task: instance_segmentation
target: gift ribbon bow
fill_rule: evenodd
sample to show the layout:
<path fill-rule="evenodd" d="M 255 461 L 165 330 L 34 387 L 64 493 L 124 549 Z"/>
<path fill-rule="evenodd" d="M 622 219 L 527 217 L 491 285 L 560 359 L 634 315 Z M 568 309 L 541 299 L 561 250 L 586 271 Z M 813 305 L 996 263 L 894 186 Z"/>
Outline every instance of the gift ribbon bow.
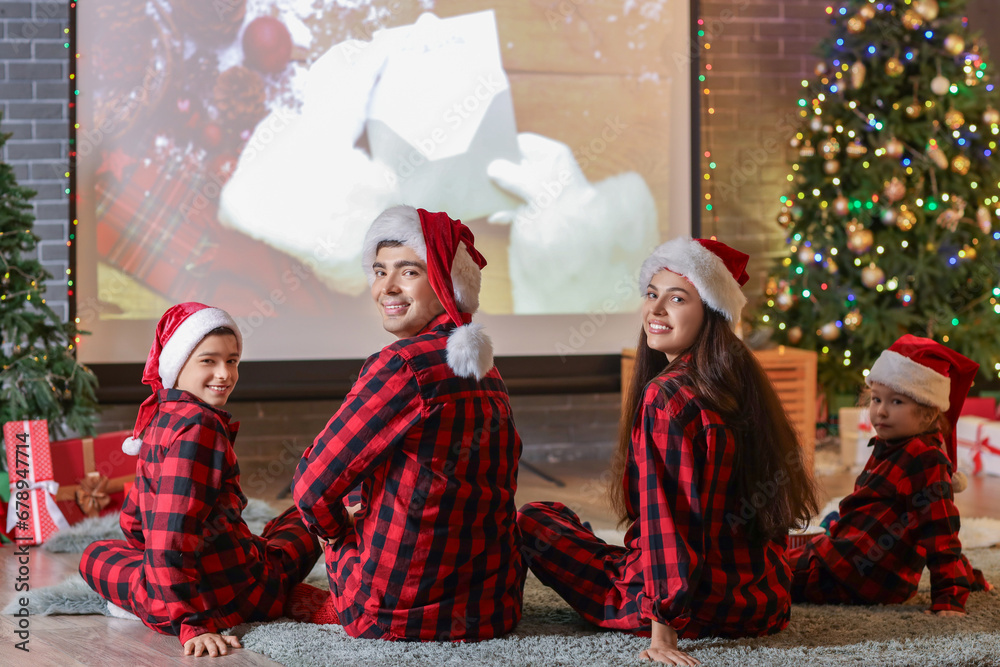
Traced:
<path fill-rule="evenodd" d="M 57 530 L 65 529 L 70 526 L 55 501 L 55 496 L 59 488 L 59 483 L 51 480 L 33 482 L 27 488 L 28 492 L 38 489 L 43 490 L 47 510 Z M 15 493 L 24 489 L 15 490 L 12 484 L 12 496 L 8 507 L 6 531 L 10 532 L 18 522 L 17 515 L 17 502 Z M 39 524 L 37 517 L 34 517 L 36 526 Z M 41 535 L 35 534 L 37 540 Z"/>
<path fill-rule="evenodd" d="M 109 479 L 97 473 L 91 473 L 80 480 L 79 488 L 75 491 L 75 501 L 85 515 L 89 517 L 96 517 L 111 501 L 108 490 Z"/>
<path fill-rule="evenodd" d="M 978 474 L 983 470 L 982 457 L 983 449 L 995 455 L 1000 456 L 1000 448 L 994 446 L 989 443 L 989 437 L 981 437 L 981 433 L 983 424 L 980 424 L 977 428 L 976 445 L 976 449 L 973 455 L 974 470 L 974 474 Z"/>

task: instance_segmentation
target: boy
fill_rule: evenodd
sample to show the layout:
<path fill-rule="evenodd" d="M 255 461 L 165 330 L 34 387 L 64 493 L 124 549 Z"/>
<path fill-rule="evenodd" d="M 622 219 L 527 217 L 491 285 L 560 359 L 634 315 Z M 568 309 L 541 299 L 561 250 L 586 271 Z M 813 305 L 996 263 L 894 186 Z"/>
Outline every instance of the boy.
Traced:
<path fill-rule="evenodd" d="M 801 547 L 789 550 L 786 557 L 793 568 L 792 597 L 794 602 L 857 604 L 890 604 L 904 602 L 914 595 L 925 564 L 930 571 L 932 604 L 928 612 L 941 616 L 962 616 L 970 590 L 988 590 L 992 588 L 961 552 L 959 514 L 953 503 L 952 473 L 955 456 L 954 426 L 978 369 L 976 363 L 930 339 L 905 334 L 879 356 L 865 380 L 871 391 L 870 415 L 877 437 L 872 439 L 873 452 L 851 493 L 840 502 L 840 518 L 829 527 L 829 535 L 819 535 Z M 942 431 L 951 432 L 947 447 Z"/>
<path fill-rule="evenodd" d="M 239 427 L 223 409 L 237 381 L 242 341 L 240 330 L 227 312 L 196 303 L 183 303 L 168 309 L 160 320 L 142 379 L 154 392 L 141 406 L 133 434 L 122 447 L 128 454 L 139 453 L 136 481 L 123 506 L 120 523 L 126 539 L 93 542 L 82 555 L 79 571 L 89 585 L 111 604 L 131 612 L 152 629 L 179 637 L 186 655 L 224 655 L 241 645 L 235 637 L 222 637 L 220 631 L 243 622 L 280 618 L 290 589 L 306 576 L 321 552 L 317 541 L 304 527 L 294 506 L 267 524 L 261 536 L 252 535 L 240 514 L 247 503 L 239 485 L 239 469 L 233 445 Z"/>

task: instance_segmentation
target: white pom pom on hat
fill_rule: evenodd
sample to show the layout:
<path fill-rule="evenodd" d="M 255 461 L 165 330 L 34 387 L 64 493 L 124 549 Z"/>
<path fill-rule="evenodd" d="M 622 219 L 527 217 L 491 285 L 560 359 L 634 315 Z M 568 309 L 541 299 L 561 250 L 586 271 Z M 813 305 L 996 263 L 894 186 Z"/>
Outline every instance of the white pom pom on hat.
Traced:
<path fill-rule="evenodd" d="M 493 368 L 494 363 L 492 343 L 480 324 L 471 324 L 471 317 L 478 309 L 481 284 L 481 271 L 486 265 L 486 259 L 474 248 L 474 236 L 470 229 L 459 220 L 453 220 L 445 212 L 436 213 L 404 205 L 387 209 L 374 220 L 365 236 L 362 263 L 370 285 L 375 279 L 373 267 L 379 242 L 397 241 L 413 250 L 427 265 L 428 277 L 435 294 L 456 326 L 449 336 L 447 344 L 447 364 L 457 376 L 481 379 Z"/>

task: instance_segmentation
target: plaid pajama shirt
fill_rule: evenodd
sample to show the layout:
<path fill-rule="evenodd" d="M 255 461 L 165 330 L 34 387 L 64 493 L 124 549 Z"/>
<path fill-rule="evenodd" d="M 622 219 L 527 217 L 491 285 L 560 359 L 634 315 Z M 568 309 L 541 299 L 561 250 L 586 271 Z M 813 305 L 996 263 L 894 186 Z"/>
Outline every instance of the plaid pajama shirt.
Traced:
<path fill-rule="evenodd" d="M 783 541 L 771 541 L 756 546 L 748 542 L 732 476 L 734 451 L 738 444 L 718 414 L 704 407 L 693 392 L 682 361 L 647 387 L 632 429 L 632 442 L 624 481 L 628 514 L 632 523 L 626 534 L 624 547 L 609 545 L 594 535 L 571 510 L 558 503 L 530 503 L 521 509 L 517 518 L 524 538 L 523 552 L 533 573 L 544 583 L 553 588 L 588 621 L 602 627 L 631 631 L 649 631 L 651 620 L 670 625 L 681 637 L 724 636 L 759 636 L 779 631 L 788 624 L 790 609 L 790 570 L 785 560 Z"/>
<path fill-rule="evenodd" d="M 456 377 L 446 364 L 446 342 L 453 325 L 445 313 L 433 319 L 419 335 L 396 341 L 368 359 L 343 404 L 301 459 L 293 480 L 293 496 L 310 531 L 329 540 L 326 556 L 333 605 L 347 633 L 356 637 L 425 640 L 476 640 L 497 637 L 511 630 L 520 618 L 524 575 L 514 499 L 521 442 L 513 423 L 507 390 L 495 367 L 481 380 Z M 352 523 L 344 508 L 344 497 L 360 484 L 361 506 Z"/>
<path fill-rule="evenodd" d="M 138 616 L 147 626 L 162 633 L 178 636 L 181 643 L 206 632 L 217 632 L 247 621 L 275 619 L 282 616 L 284 601 L 291 588 L 306 576 L 321 552 L 317 541 L 305 528 L 294 507 L 270 522 L 260 537 L 253 535 L 240 515 L 247 502 L 239 483 L 239 470 L 233 446 L 239 424 L 229 424 L 230 413 L 206 405 L 187 392 L 165 388 L 158 393 L 159 410 L 144 435 L 137 466 L 136 481 L 123 506 L 120 521 L 126 540 L 103 540 L 89 545 L 80 561 L 80 574 L 99 595 Z"/>
<path fill-rule="evenodd" d="M 982 574 L 975 570 L 962 553 L 958 533 L 960 525 L 959 514 L 953 502 L 951 468 L 940 431 L 890 441 L 874 438 L 869 442 L 874 451 L 856 481 L 854 491 L 840 502 L 840 519 L 830 526 L 829 535 L 817 536 L 805 545 L 789 551 L 788 558 L 794 569 L 793 598 L 798 601 L 821 603 L 891 604 L 904 602 L 915 594 L 925 564 L 930 571 L 932 610 L 963 610 L 970 590 L 982 582 Z"/>

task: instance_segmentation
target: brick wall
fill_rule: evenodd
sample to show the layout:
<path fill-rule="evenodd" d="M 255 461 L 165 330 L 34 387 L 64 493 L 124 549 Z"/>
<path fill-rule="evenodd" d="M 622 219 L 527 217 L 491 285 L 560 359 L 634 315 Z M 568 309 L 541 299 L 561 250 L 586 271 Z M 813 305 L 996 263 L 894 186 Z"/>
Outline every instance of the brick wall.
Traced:
<path fill-rule="evenodd" d="M 69 265 L 68 247 L 69 207 L 66 193 L 69 137 L 67 98 L 68 93 L 69 51 L 65 46 L 64 30 L 68 25 L 68 2 L 17 2 L 0 1 L 0 108 L 3 112 L 2 131 L 12 134 L 1 157 L 13 166 L 20 184 L 36 190 L 38 194 L 33 201 L 36 218 L 35 231 L 41 240 L 36 252 L 43 265 L 54 277 L 47 282 L 46 301 L 64 319 L 68 317 L 66 271 Z"/>

